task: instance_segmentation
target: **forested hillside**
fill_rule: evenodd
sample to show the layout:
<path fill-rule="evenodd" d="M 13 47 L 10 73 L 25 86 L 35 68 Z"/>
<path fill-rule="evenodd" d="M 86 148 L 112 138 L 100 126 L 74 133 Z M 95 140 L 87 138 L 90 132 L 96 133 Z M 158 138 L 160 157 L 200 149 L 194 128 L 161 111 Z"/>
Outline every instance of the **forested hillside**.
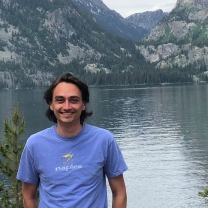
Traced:
<path fill-rule="evenodd" d="M 48 85 L 51 81 L 55 77 L 66 71 L 72 72 L 91 85 L 121 85 L 144 84 L 151 84 L 167 82 L 189 82 L 193 81 L 193 73 L 189 73 L 189 65 L 187 65 L 181 70 L 176 68 L 172 69 L 167 67 L 166 69 L 155 67 L 158 63 L 149 61 L 142 50 L 144 42 L 140 43 L 116 36 L 106 31 L 98 25 L 91 14 L 80 10 L 74 5 L 72 1 L 62 0 L 32 0 L 28 1 L 24 0 L 9 0 L 0 2 L 0 88 L 20 88 L 43 87 Z"/>
<path fill-rule="evenodd" d="M 36 87 L 46 86 L 56 76 L 66 71 L 70 71 L 87 81 L 90 85 L 111 84 L 123 84 L 140 83 L 140 80 L 135 79 L 134 73 L 140 73 L 141 69 L 150 68 L 145 62 L 136 47 L 134 42 L 113 35 L 107 32 L 103 29 L 93 20 L 92 16 L 77 9 L 71 1 L 59 0 L 55 0 L 52 2 L 48 0 L 31 0 L 30 2 L 23 0 L 9 0 L 0 2 L 1 17 L 0 22 L 0 87 L 9 88 Z M 130 74 L 135 80 L 130 80 Z"/>

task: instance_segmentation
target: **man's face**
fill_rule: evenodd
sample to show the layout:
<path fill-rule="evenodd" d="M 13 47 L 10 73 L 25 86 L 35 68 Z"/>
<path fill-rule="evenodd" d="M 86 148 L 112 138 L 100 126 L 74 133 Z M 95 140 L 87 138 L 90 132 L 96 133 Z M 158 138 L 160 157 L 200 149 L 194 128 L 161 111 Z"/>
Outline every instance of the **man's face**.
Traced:
<path fill-rule="evenodd" d="M 85 110 L 85 104 L 82 100 L 82 97 L 81 92 L 77 86 L 73 84 L 64 82 L 60 82 L 54 89 L 52 101 L 50 105 L 50 108 L 54 113 L 57 119 L 57 124 L 64 124 L 73 125 L 80 124 L 80 116 L 83 110 Z"/>

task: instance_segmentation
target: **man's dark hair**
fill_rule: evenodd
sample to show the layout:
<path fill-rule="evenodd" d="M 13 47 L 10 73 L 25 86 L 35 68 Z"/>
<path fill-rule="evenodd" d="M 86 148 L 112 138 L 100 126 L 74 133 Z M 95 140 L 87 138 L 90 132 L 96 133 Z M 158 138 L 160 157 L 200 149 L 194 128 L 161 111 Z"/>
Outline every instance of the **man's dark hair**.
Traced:
<path fill-rule="evenodd" d="M 65 73 L 63 74 L 55 80 L 54 81 L 45 92 L 43 97 L 46 101 L 49 106 L 51 103 L 52 103 L 53 95 L 54 90 L 57 85 L 62 82 L 69 83 L 73 84 L 77 86 L 81 92 L 82 96 L 82 99 L 85 104 L 89 103 L 89 90 L 87 85 L 76 77 L 70 73 Z M 49 120 L 54 122 L 57 123 L 57 119 L 54 114 L 54 112 L 50 109 L 50 105 L 47 110 L 45 114 L 46 116 Z M 87 117 L 91 116 L 92 114 L 92 110 L 91 112 L 87 112 L 87 109 L 85 105 L 85 110 L 82 111 L 80 118 L 80 122 L 83 123 Z"/>

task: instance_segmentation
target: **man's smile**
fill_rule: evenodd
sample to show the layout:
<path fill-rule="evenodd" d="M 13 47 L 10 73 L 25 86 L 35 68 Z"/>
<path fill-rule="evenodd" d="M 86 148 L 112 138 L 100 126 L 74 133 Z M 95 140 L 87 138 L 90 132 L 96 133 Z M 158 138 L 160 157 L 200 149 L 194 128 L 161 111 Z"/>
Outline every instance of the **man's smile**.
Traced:
<path fill-rule="evenodd" d="M 62 114 L 67 115 L 71 115 L 75 113 L 73 112 L 59 112 Z"/>

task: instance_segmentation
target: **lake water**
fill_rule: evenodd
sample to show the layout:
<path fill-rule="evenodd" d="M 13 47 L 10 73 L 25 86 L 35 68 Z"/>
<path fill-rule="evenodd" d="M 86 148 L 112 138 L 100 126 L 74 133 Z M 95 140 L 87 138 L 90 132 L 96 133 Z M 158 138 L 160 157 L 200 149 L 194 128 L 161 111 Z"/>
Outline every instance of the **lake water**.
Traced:
<path fill-rule="evenodd" d="M 110 87 L 90 88 L 91 100 L 88 109 L 94 111 L 93 115 L 87 122 L 108 129 L 113 132 L 126 160 L 129 170 L 124 173 L 127 188 L 128 198 L 128 208 L 207 208 L 202 197 L 198 196 L 198 192 L 208 187 L 208 171 L 206 168 L 208 161 L 208 85 L 204 84 L 202 85 L 168 86 L 152 87 Z M 42 98 L 44 90 L 0 90 L 0 132 L 2 136 L 3 116 L 10 116 L 10 110 L 14 102 L 19 102 L 22 113 L 26 121 L 26 129 L 21 139 L 24 141 L 31 134 L 51 125 L 52 123 L 47 120 L 44 115 L 46 105 Z M 5 180 L 4 176 L 0 175 L 0 180 Z M 111 203 L 111 196 L 109 200 Z"/>

